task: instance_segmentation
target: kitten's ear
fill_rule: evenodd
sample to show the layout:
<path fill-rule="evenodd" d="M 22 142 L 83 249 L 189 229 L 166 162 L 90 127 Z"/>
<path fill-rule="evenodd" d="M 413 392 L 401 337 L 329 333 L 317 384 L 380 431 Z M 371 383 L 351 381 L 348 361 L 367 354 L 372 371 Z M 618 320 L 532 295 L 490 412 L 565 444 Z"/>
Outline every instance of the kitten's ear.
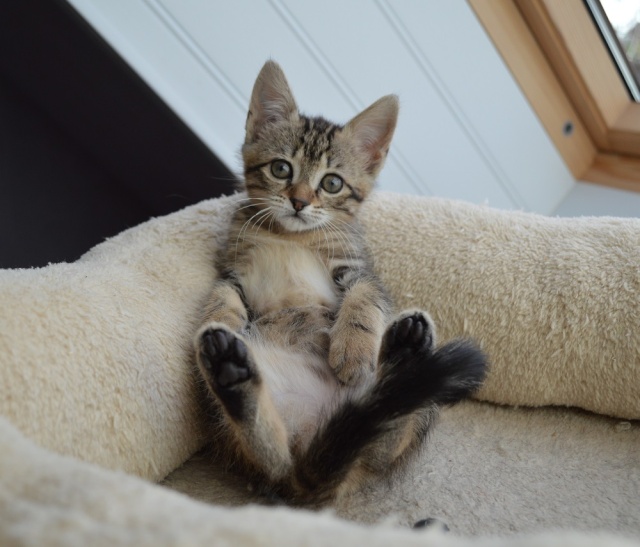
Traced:
<path fill-rule="evenodd" d="M 387 95 L 378 100 L 347 123 L 344 129 L 344 134 L 354 141 L 365 157 L 365 163 L 367 171 L 374 176 L 379 172 L 383 165 L 388 152 L 396 125 L 399 109 L 399 103 L 397 95 Z"/>
<path fill-rule="evenodd" d="M 298 109 L 284 74 L 279 65 L 272 61 L 267 61 L 261 70 L 254 85 L 245 128 L 246 130 L 245 143 L 253 143 L 266 125 L 280 121 L 293 121 L 298 115 Z"/>

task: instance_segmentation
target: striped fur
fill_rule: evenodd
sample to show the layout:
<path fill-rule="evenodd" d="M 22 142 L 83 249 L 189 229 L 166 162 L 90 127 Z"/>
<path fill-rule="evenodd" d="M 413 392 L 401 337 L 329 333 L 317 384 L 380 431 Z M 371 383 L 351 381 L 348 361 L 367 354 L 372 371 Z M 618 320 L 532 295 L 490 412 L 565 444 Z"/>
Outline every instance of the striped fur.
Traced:
<path fill-rule="evenodd" d="M 453 343 L 436 350 L 433 322 L 424 311 L 408 311 L 393 318 L 391 301 L 373 270 L 373 262 L 357 218 L 358 209 L 373 189 L 375 178 L 384 163 L 397 120 L 398 102 L 395 96 L 384 97 L 343 126 L 300 114 L 280 67 L 269 61 L 258 76 L 252 95 L 243 150 L 246 198 L 240 201 L 231 224 L 227 244 L 219 256 L 220 279 L 214 288 L 204 322 L 195 339 L 197 362 L 219 418 L 217 433 L 225 436 L 226 457 L 266 488 L 294 504 L 321 505 L 360 485 L 365 478 L 387 474 L 419 447 L 437 413 L 438 404 L 452 404 L 477 389 L 485 375 L 485 358 L 470 342 Z"/>

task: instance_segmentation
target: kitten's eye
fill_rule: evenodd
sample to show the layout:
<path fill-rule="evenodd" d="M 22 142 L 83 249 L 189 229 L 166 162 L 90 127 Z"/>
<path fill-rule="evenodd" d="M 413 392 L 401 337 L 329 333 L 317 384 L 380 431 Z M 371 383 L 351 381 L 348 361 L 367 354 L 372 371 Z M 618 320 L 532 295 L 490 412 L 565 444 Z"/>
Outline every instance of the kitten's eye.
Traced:
<path fill-rule="evenodd" d="M 292 166 L 287 162 L 283 160 L 276 160 L 271 163 L 271 172 L 276 178 L 281 179 L 288 179 L 292 177 Z"/>
<path fill-rule="evenodd" d="M 336 175 L 330 174 L 323 177 L 320 184 L 325 191 L 329 193 L 336 193 L 340 191 L 343 187 L 344 183 L 342 179 Z"/>

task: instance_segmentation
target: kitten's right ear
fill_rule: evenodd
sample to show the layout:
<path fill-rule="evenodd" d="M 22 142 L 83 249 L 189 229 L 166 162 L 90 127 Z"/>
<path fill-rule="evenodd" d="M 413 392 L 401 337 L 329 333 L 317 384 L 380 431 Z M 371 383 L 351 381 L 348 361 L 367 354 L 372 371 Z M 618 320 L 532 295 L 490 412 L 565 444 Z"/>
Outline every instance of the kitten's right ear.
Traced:
<path fill-rule="evenodd" d="M 377 175 L 385 161 L 396 126 L 399 110 L 399 102 L 396 95 L 387 95 L 374 103 L 346 124 L 344 134 L 350 137 L 363 154 L 367 171 L 372 175 Z"/>
<path fill-rule="evenodd" d="M 255 141 L 264 127 L 270 124 L 282 121 L 293 121 L 298 115 L 298 109 L 284 74 L 279 65 L 273 61 L 267 61 L 261 70 L 254 85 L 245 128 L 246 130 L 245 145 Z"/>

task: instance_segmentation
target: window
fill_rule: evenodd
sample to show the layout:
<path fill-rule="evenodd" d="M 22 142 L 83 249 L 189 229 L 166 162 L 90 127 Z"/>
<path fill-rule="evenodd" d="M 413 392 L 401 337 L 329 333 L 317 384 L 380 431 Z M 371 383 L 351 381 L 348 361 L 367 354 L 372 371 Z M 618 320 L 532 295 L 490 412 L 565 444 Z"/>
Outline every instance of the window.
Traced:
<path fill-rule="evenodd" d="M 640 0 L 585 0 L 599 29 L 602 36 L 634 101 L 640 102 Z"/>
<path fill-rule="evenodd" d="M 640 192 L 640 103 L 634 101 L 599 31 L 585 2 L 577 0 L 468 0 L 521 87 L 574 176 L 578 179 Z"/>

